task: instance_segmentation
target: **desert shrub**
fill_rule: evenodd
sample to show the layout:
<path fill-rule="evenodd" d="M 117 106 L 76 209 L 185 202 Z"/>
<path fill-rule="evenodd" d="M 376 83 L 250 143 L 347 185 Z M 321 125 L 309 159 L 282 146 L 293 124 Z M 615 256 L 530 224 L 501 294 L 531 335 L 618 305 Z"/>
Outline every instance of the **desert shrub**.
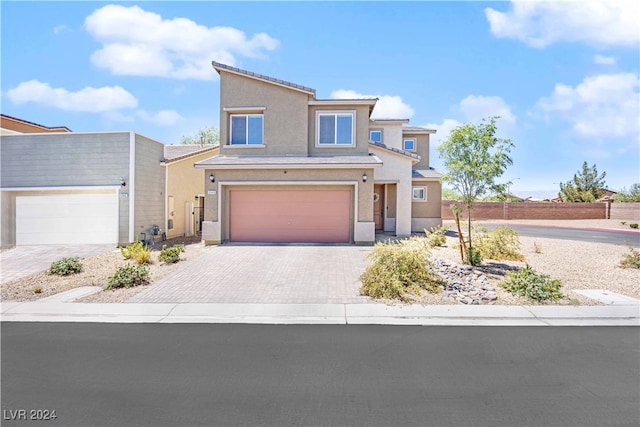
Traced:
<path fill-rule="evenodd" d="M 139 241 L 130 244 L 125 248 L 121 247 L 120 249 L 121 253 L 125 259 L 131 259 L 135 260 L 139 264 L 146 264 L 150 262 L 150 257 L 151 253 L 147 246 Z"/>
<path fill-rule="evenodd" d="M 377 243 L 369 256 L 372 262 L 360 277 L 362 284 L 360 290 L 361 294 L 376 298 L 398 299 L 406 301 L 409 293 L 419 293 L 423 289 L 433 292 L 440 292 L 440 286 L 443 282 L 441 278 L 427 267 L 430 263 L 429 241 L 424 237 L 413 237 L 402 241 L 393 243 Z"/>
<path fill-rule="evenodd" d="M 442 226 L 433 227 L 428 231 L 424 230 L 428 242 L 431 247 L 442 246 L 446 245 L 446 232 L 448 231 L 448 227 L 446 227 Z"/>
<path fill-rule="evenodd" d="M 483 261 L 483 259 L 481 251 L 474 246 L 475 247 L 467 248 L 469 255 L 470 265 L 477 266 L 481 265 Z"/>
<path fill-rule="evenodd" d="M 474 245 L 474 249 L 479 252 L 482 258 L 496 260 L 507 260 L 524 261 L 524 257 L 520 252 L 520 246 L 519 235 L 515 230 L 504 227 L 498 227 L 491 233 L 486 227 L 480 226 L 475 228 Z"/>
<path fill-rule="evenodd" d="M 619 265 L 620 267 L 625 268 L 629 268 L 640 269 L 640 252 L 632 247 L 629 247 L 629 253 L 625 254 Z"/>
<path fill-rule="evenodd" d="M 115 273 L 108 278 L 108 283 L 104 290 L 121 288 L 128 288 L 144 284 L 148 282 L 149 278 L 149 269 L 144 265 L 125 265 L 117 268 Z"/>
<path fill-rule="evenodd" d="M 637 229 L 639 228 L 639 224 L 637 223 L 632 223 L 628 225 L 631 227 L 629 228 Z"/>
<path fill-rule="evenodd" d="M 180 244 L 177 244 L 171 247 L 167 247 L 167 245 L 163 245 L 162 249 L 158 257 L 159 260 L 166 263 L 177 263 L 180 259 L 180 253 L 185 251 L 184 245 Z"/>
<path fill-rule="evenodd" d="M 72 257 L 68 258 L 64 258 L 60 260 L 52 262 L 50 269 L 46 271 L 49 274 L 54 274 L 58 275 L 65 276 L 78 273 L 82 271 L 82 266 L 78 257 Z"/>
<path fill-rule="evenodd" d="M 563 296 L 561 292 L 562 282 L 557 279 L 551 279 L 550 276 L 537 273 L 528 265 L 526 267 L 517 271 L 508 273 L 507 278 L 498 285 L 513 294 L 523 296 L 528 299 L 540 302 L 559 299 Z"/>

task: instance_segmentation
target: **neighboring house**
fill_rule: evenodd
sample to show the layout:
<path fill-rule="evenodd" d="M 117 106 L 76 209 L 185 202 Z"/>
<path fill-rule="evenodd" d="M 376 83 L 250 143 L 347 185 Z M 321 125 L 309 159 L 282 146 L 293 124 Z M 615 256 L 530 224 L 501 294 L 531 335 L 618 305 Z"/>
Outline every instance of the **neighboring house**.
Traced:
<path fill-rule="evenodd" d="M 67 133 L 72 131 L 64 126 L 49 127 L 24 120 L 3 114 L 0 114 L 0 135 L 11 134 L 34 133 Z"/>
<path fill-rule="evenodd" d="M 407 120 L 371 120 L 370 115 L 378 99 L 317 99 L 314 89 L 213 62 L 213 67 L 220 75 L 220 154 L 194 164 L 197 169 L 204 170 L 205 204 L 202 236 L 206 244 L 215 244 L 226 241 L 265 242 L 324 242 L 370 244 L 374 242 L 376 231 L 386 231 L 402 237 L 441 224 L 441 195 L 440 174 L 429 166 L 429 136 L 434 130 L 405 125 Z"/>
<path fill-rule="evenodd" d="M 2 135 L 0 142 L 1 237 L 0 244 L 3 248 L 19 245 L 100 243 L 109 244 L 125 244 L 139 239 L 142 233 L 147 233 L 148 239 L 154 226 L 162 227 L 165 221 L 166 169 L 160 164 L 164 159 L 164 144 L 133 132 L 101 132 L 97 133 L 49 133 Z"/>
<path fill-rule="evenodd" d="M 167 238 L 186 236 L 191 236 L 201 232 L 201 225 L 203 220 L 204 204 L 204 171 L 194 168 L 194 163 L 218 154 L 220 145 L 165 145 L 164 150 L 164 159 L 163 163 L 166 167 L 166 181 L 167 185 L 166 214 L 167 219 L 165 227 Z"/>

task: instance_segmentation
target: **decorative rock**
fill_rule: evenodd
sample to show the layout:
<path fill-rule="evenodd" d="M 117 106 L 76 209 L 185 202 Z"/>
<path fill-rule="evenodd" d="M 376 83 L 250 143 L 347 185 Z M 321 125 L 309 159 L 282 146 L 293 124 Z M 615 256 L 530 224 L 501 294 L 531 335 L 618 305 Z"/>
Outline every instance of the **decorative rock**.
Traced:
<path fill-rule="evenodd" d="M 443 300 L 457 302 L 458 304 L 477 305 L 485 304 L 494 305 L 497 299 L 494 286 L 489 285 L 488 278 L 480 271 L 476 271 L 470 266 L 466 266 L 458 265 L 449 261 L 440 259 L 433 259 L 433 263 L 431 269 L 441 277 L 445 283 L 441 288 L 443 291 L 442 296 Z"/>

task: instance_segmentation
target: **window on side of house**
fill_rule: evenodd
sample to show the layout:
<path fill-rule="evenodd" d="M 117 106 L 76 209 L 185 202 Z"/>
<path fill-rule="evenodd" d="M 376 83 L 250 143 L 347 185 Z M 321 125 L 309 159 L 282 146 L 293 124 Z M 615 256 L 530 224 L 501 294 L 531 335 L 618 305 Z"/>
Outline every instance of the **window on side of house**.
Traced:
<path fill-rule="evenodd" d="M 369 139 L 370 141 L 378 143 L 382 143 L 382 130 L 371 130 Z"/>
<path fill-rule="evenodd" d="M 354 112 L 318 112 L 316 121 L 317 133 L 317 145 L 323 146 L 330 145 L 346 146 L 354 144 Z"/>
<path fill-rule="evenodd" d="M 230 142 L 229 140 L 230 145 L 263 145 L 263 114 L 232 114 L 230 117 Z"/>
<path fill-rule="evenodd" d="M 414 187 L 412 188 L 413 194 L 413 198 L 412 196 L 413 201 L 427 201 L 427 191 L 426 187 Z"/>
<path fill-rule="evenodd" d="M 415 151 L 416 149 L 416 139 L 414 138 L 404 138 L 403 141 L 403 150 L 408 151 Z"/>

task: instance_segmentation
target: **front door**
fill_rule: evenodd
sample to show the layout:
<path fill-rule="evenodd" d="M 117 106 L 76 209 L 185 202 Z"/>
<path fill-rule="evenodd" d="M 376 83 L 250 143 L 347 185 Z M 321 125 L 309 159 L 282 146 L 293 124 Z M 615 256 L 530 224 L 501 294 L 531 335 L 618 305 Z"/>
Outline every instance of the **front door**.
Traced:
<path fill-rule="evenodd" d="M 384 230 L 384 185 L 380 184 L 374 184 L 374 201 L 373 206 L 374 214 L 375 230 Z"/>

